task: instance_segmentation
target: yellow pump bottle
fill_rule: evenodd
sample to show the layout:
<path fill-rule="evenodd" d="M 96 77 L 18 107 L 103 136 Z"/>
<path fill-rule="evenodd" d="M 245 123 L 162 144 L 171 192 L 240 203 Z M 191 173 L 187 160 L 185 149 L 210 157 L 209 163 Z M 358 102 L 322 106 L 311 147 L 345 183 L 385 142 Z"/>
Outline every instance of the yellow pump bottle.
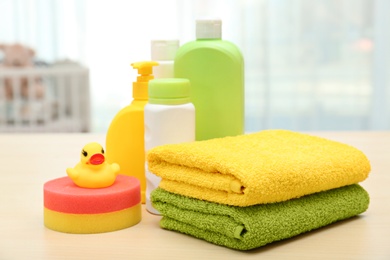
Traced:
<path fill-rule="evenodd" d="M 142 203 L 145 203 L 145 192 L 146 188 L 145 169 L 144 125 L 144 107 L 148 101 L 148 84 L 149 80 L 153 79 L 152 70 L 153 67 L 159 64 L 153 61 L 145 61 L 131 64 L 133 68 L 138 70 L 139 75 L 136 82 L 133 82 L 133 100 L 130 105 L 126 106 L 115 116 L 110 125 L 106 137 L 106 158 L 109 163 L 116 163 L 120 165 L 120 174 L 136 177 L 140 180 L 142 197 Z"/>

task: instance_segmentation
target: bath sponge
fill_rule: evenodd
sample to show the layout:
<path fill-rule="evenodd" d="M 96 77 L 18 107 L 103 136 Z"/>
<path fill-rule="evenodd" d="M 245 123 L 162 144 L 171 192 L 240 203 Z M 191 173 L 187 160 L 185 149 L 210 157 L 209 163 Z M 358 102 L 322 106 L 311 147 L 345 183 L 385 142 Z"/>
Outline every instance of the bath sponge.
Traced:
<path fill-rule="evenodd" d="M 77 187 L 69 177 L 60 178 L 49 181 L 44 184 L 44 225 L 49 228 L 58 231 L 68 233 L 96 233 L 113 231 L 129 227 L 138 223 L 141 219 L 141 204 L 140 181 L 134 177 L 118 175 L 114 184 L 110 187 L 95 189 Z"/>

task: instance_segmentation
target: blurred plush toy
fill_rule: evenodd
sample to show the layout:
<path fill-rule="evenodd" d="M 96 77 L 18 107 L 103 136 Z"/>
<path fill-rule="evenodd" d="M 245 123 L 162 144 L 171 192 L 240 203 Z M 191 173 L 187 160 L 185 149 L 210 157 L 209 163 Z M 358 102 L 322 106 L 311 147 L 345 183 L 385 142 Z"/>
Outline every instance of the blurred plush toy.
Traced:
<path fill-rule="evenodd" d="M 29 47 L 19 44 L 0 44 L 0 50 L 3 51 L 4 55 L 2 67 L 9 68 L 24 68 L 33 67 L 34 63 L 33 60 L 35 55 L 35 51 Z M 17 78 L 17 81 L 13 80 L 10 78 L 5 78 L 5 96 L 7 100 L 12 100 L 15 95 L 13 85 L 14 83 L 20 87 L 19 91 L 21 98 L 26 99 L 29 97 L 30 90 L 33 98 L 38 99 L 43 98 L 44 92 L 43 86 L 41 84 L 41 80 L 37 78 L 30 79 L 31 83 L 27 77 Z M 31 90 L 29 88 L 33 88 Z"/>
<path fill-rule="evenodd" d="M 29 118 L 35 117 L 39 122 L 39 118 L 43 116 L 43 106 L 44 88 L 40 77 L 14 76 L 14 78 L 12 75 L 6 76 L 3 82 L 4 86 L 4 91 L 0 91 L 4 93 L 6 108 L 6 120 L 12 122 L 15 118 L 15 116 L 23 120 L 29 120 Z M 0 69 L 5 68 L 19 69 L 32 68 L 34 64 L 35 51 L 29 47 L 19 44 L 0 44 L 0 52 L 3 51 L 3 61 L 0 65 Z M 20 104 L 18 108 L 13 106 L 15 99 L 19 99 Z"/>

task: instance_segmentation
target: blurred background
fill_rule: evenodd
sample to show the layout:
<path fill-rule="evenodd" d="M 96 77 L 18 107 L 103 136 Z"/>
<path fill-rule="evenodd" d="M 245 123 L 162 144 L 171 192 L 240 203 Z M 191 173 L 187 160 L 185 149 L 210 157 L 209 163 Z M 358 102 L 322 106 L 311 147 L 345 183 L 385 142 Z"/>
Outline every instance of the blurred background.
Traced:
<path fill-rule="evenodd" d="M 105 133 L 115 114 L 132 101 L 132 83 L 136 77 L 136 71 L 131 68 L 130 63 L 150 59 L 150 41 L 157 39 L 179 39 L 181 44 L 195 39 L 195 19 L 201 17 L 217 17 L 223 20 L 222 38 L 233 42 L 241 49 L 245 60 L 246 132 L 272 128 L 282 128 L 300 131 L 321 130 L 390 130 L 390 52 L 390 17 L 387 13 L 390 8 L 390 1 L 381 0 L 163 0 L 126 1 L 114 0 L 0 0 L 0 44 L 4 49 L 0 53 L 0 131 L 77 131 Z M 9 56 L 4 47 L 14 43 L 19 43 L 33 50 L 33 60 L 28 66 L 28 74 L 22 74 L 7 63 Z M 31 96 L 17 101 L 16 97 L 23 97 L 25 91 Z M 28 82 L 29 89 L 22 89 L 24 82 Z M 15 85 L 7 88 L 11 81 Z M 45 101 L 42 106 L 40 99 Z"/>

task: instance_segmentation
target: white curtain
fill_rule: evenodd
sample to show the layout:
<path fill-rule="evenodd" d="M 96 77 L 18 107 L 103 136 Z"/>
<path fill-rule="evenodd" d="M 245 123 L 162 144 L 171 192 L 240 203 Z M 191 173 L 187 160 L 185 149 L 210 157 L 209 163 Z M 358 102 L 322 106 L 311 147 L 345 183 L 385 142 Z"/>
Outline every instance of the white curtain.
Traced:
<path fill-rule="evenodd" d="M 85 60 L 85 39 L 86 35 L 85 28 L 85 1 L 69 0 L 64 1 L 60 0 L 53 1 L 49 0 L 0 0 L 0 43 L 12 43 L 19 42 L 28 45 L 37 51 L 37 58 L 47 62 L 52 62 L 61 59 L 67 58 L 77 60 Z"/>
<path fill-rule="evenodd" d="M 132 62 L 150 59 L 150 39 L 179 39 L 183 43 L 194 39 L 194 20 L 199 17 L 220 17 L 223 21 L 223 38 L 236 43 L 243 53 L 245 59 L 246 87 L 246 131 L 251 132 L 271 128 L 283 128 L 302 131 L 311 130 L 390 130 L 390 106 L 389 75 L 390 17 L 386 14 L 390 7 L 390 1 L 384 0 L 179 0 L 160 1 L 156 0 L 134 1 L 107 0 L 0 0 L 0 42 L 21 41 L 37 49 L 39 58 L 48 61 L 64 58 L 76 59 L 90 68 L 92 96 L 94 131 L 105 132 L 112 118 L 120 109 L 131 101 L 131 83 L 137 76 L 130 66 Z"/>

